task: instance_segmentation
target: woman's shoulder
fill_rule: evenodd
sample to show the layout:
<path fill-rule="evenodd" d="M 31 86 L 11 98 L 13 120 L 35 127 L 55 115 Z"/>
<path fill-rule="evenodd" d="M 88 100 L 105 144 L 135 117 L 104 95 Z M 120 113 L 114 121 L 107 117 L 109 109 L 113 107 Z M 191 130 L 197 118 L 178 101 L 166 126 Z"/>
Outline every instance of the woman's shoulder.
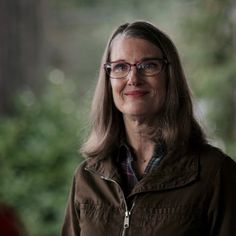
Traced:
<path fill-rule="evenodd" d="M 75 171 L 75 177 L 77 177 L 85 175 L 99 176 L 108 176 L 112 173 L 115 172 L 116 168 L 114 164 L 114 159 L 112 156 L 108 156 L 106 157 L 94 158 L 96 157 L 87 158 L 80 163 L 77 167 Z"/>
<path fill-rule="evenodd" d="M 87 158 L 83 160 L 77 165 L 77 166 L 75 170 L 75 176 L 80 175 L 86 171 L 86 169 L 90 167 L 91 165 L 95 163 L 95 161 L 91 158 L 92 159 L 88 158 Z"/>
<path fill-rule="evenodd" d="M 217 163 L 219 162 L 220 163 L 224 161 L 229 161 L 235 164 L 236 164 L 234 160 L 230 157 L 223 151 L 221 149 L 210 144 L 204 144 L 200 150 L 200 157 L 204 159 L 212 161 L 212 160 Z"/>
<path fill-rule="evenodd" d="M 201 149 L 199 153 L 199 160 L 200 166 L 202 170 L 203 171 L 209 174 L 213 174 L 214 175 L 220 172 L 220 171 L 223 172 L 231 174 L 233 173 L 236 177 L 236 162 L 219 148 L 216 147 L 209 144 L 205 144 Z"/>
<path fill-rule="evenodd" d="M 90 178 L 91 180 L 90 168 L 89 170 L 90 164 L 90 160 L 86 159 L 85 159 L 81 161 L 75 168 L 73 176 L 75 186 L 81 185 L 81 184 L 83 185 L 89 181 Z"/>

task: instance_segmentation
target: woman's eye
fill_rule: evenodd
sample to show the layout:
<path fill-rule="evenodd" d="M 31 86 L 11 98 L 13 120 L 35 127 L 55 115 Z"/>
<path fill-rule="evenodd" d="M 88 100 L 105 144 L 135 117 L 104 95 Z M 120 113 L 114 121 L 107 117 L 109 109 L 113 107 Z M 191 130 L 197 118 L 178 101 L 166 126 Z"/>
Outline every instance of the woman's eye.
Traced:
<path fill-rule="evenodd" d="M 114 66 L 112 70 L 115 71 L 126 71 L 128 68 L 127 64 L 123 63 L 121 63 L 114 65 Z"/>
<path fill-rule="evenodd" d="M 154 70 L 158 68 L 159 68 L 159 66 L 157 62 L 146 62 L 148 63 L 143 63 L 142 66 L 143 69 L 146 70 Z"/>

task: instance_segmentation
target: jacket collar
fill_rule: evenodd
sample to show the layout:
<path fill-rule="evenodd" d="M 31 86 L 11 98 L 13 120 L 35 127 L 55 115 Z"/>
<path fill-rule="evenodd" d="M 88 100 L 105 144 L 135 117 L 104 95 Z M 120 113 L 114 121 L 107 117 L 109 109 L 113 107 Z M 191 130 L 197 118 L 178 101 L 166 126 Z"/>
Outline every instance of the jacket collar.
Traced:
<path fill-rule="evenodd" d="M 199 172 L 199 156 L 196 154 L 172 155 L 167 155 L 160 163 L 158 167 L 149 174 L 146 175 L 134 188 L 129 196 L 133 195 L 137 193 L 145 192 L 150 191 L 159 191 L 182 187 L 194 181 L 198 178 Z M 91 170 L 101 176 L 107 178 L 112 179 L 119 183 L 120 181 L 120 176 L 117 167 L 115 163 L 116 155 L 112 155 L 106 158 L 94 159 L 88 159 L 86 168 Z"/>
<path fill-rule="evenodd" d="M 87 159 L 87 165 L 84 167 L 88 170 L 95 173 L 101 177 L 105 177 L 107 179 L 112 179 L 119 183 L 121 179 L 116 165 L 116 156 L 112 155 L 111 155 L 107 157 L 100 157 L 99 159 L 93 158 L 91 158 Z"/>
<path fill-rule="evenodd" d="M 134 188 L 131 194 L 132 195 L 139 192 L 156 191 L 166 190 L 176 188 L 182 187 L 194 181 L 198 178 L 199 172 L 199 159 L 198 155 L 185 155 L 174 158 L 173 156 L 169 156 L 165 157 L 158 167 L 151 173 L 141 180 Z"/>

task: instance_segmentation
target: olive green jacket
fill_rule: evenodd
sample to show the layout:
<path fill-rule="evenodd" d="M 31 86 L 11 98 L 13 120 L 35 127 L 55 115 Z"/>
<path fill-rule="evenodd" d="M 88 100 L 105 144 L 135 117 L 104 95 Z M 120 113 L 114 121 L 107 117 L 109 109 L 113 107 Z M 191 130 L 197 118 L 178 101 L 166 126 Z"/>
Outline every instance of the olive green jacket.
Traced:
<path fill-rule="evenodd" d="M 219 150 L 208 145 L 206 145 L 195 154 L 179 156 L 167 156 L 162 160 L 157 168 L 143 178 L 134 188 L 126 200 L 120 185 L 120 177 L 112 157 L 97 159 L 89 159 L 83 162 L 78 168 L 75 174 L 62 229 L 62 236 L 153 236 L 157 235 L 164 236 L 236 236 L 236 163 L 231 159 Z M 127 201 L 131 203 L 127 205 Z"/>

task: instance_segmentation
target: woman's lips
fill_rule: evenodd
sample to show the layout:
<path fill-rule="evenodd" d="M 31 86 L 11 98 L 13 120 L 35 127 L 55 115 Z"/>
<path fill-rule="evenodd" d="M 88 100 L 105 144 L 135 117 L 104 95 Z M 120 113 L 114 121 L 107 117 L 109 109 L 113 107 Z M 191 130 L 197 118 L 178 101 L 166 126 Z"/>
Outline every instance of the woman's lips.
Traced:
<path fill-rule="evenodd" d="M 126 91 L 124 94 L 127 96 L 138 97 L 146 95 L 148 92 L 146 91 L 135 90 L 131 91 Z"/>

